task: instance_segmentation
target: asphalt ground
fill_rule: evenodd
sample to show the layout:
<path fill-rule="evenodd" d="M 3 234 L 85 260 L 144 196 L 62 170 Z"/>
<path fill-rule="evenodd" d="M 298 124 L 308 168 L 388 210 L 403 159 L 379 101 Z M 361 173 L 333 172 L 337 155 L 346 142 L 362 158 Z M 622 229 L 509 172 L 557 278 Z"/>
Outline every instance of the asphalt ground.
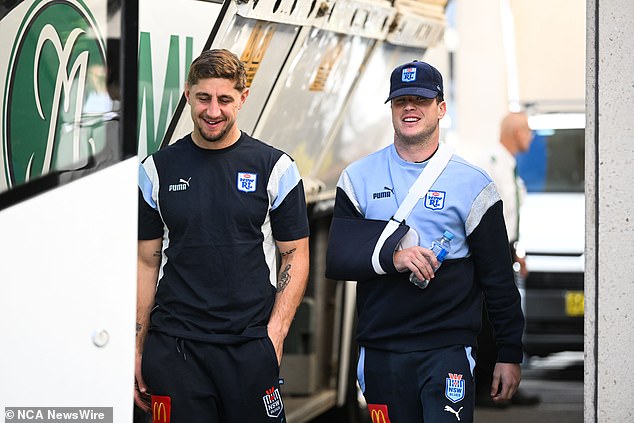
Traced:
<path fill-rule="evenodd" d="M 535 423 L 583 423 L 583 400 L 584 392 L 583 379 L 584 375 L 583 352 L 565 352 L 542 358 L 532 358 L 523 370 L 523 377 L 520 387 L 526 394 L 539 395 L 541 402 L 533 406 L 511 406 L 505 409 L 476 408 L 475 421 L 479 423 Z"/>

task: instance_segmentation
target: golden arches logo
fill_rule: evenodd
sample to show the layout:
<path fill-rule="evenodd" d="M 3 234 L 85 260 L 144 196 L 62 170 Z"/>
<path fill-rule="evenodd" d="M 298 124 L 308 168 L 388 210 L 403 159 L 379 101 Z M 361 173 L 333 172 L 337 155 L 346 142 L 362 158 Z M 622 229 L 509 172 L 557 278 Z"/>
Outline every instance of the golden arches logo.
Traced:
<path fill-rule="evenodd" d="M 376 410 L 376 409 L 371 411 L 371 419 L 372 423 L 387 423 L 387 420 L 382 410 Z"/>
<path fill-rule="evenodd" d="M 167 413 L 165 405 L 166 404 L 154 402 L 153 407 L 153 422 L 159 422 L 166 423 L 167 421 Z M 161 418 L 162 415 L 162 420 Z"/>
<path fill-rule="evenodd" d="M 368 404 L 368 410 L 369 410 L 372 423 L 390 423 L 388 412 L 387 405 L 381 404 Z"/>
<path fill-rule="evenodd" d="M 152 423 L 170 423 L 171 401 L 170 397 L 158 396 L 152 396 Z"/>

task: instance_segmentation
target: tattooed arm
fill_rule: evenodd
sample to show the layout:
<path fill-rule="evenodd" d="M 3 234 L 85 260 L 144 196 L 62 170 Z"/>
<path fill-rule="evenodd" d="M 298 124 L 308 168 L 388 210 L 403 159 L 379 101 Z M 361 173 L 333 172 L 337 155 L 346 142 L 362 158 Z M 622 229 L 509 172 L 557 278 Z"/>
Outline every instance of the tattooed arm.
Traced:
<path fill-rule="evenodd" d="M 307 237 L 293 241 L 277 242 L 277 246 L 280 252 L 281 258 L 280 270 L 277 283 L 277 295 L 268 326 L 268 334 L 275 348 L 279 364 L 281 362 L 284 341 L 296 312 L 297 308 L 301 302 L 307 285 L 309 265 L 309 243 Z"/>
<path fill-rule="evenodd" d="M 141 364 L 143 348 L 149 325 L 150 317 L 150 312 L 154 304 L 155 298 L 156 287 L 161 260 L 161 255 L 162 239 L 158 238 L 153 240 L 142 240 L 138 242 L 137 293 L 136 347 L 135 362 L 135 377 L 136 387 L 134 396 L 136 404 L 145 411 L 149 413 L 149 406 L 147 394 L 147 389 L 141 373 Z"/>

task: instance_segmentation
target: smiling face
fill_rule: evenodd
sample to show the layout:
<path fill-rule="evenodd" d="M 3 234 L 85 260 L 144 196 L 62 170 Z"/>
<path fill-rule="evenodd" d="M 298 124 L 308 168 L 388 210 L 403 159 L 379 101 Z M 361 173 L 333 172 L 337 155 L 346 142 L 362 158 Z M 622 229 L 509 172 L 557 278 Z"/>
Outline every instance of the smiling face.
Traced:
<path fill-rule="evenodd" d="M 395 142 L 407 145 L 426 144 L 429 140 L 438 139 L 439 135 L 439 121 L 444 115 L 446 111 L 446 103 L 443 101 L 437 102 L 437 100 L 415 96 L 401 96 L 393 99 L 391 103 L 392 117 L 392 121 L 395 133 Z"/>
<path fill-rule="evenodd" d="M 218 149 L 228 147 L 237 141 L 240 135 L 236 122 L 237 114 L 244 103 L 249 93 L 248 89 L 240 91 L 235 88 L 235 81 L 223 78 L 207 78 L 198 80 L 193 86 L 186 85 L 185 95 L 190 106 L 192 119 L 194 126 L 192 137 L 195 143 L 200 147 L 208 149 Z"/>

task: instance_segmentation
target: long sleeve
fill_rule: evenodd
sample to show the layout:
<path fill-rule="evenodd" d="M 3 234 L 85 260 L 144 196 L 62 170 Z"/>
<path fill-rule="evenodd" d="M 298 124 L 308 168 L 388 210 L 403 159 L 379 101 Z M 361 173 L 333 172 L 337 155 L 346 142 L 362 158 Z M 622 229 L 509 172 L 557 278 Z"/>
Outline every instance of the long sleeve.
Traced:
<path fill-rule="evenodd" d="M 332 279 L 361 281 L 378 276 L 372 265 L 372 256 L 379 236 L 387 221 L 369 219 L 365 219 L 343 188 L 338 186 L 336 196 L 333 219 L 331 227 L 326 260 L 326 276 Z M 383 269 L 388 273 L 398 273 L 393 262 L 393 254 L 402 238 L 410 228 L 401 224 L 397 229 L 384 243 L 379 254 L 379 261 Z"/>
<path fill-rule="evenodd" d="M 522 346 L 521 342 L 524 320 L 521 309 L 519 293 L 515 285 L 510 252 L 502 210 L 502 201 L 497 201 L 484 214 L 478 224 L 468 237 L 468 241 L 474 263 L 475 277 L 483 292 L 490 319 L 495 330 L 495 336 L 498 347 L 498 362 L 518 363 L 522 361 Z"/>

